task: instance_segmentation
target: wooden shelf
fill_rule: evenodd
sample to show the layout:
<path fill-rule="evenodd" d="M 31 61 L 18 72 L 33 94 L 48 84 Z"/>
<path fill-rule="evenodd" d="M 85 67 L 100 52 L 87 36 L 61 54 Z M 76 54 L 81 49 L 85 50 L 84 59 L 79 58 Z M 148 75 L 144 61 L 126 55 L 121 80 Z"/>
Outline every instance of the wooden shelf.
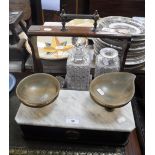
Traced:
<path fill-rule="evenodd" d="M 127 39 L 131 38 L 131 35 L 129 35 L 118 33 L 111 33 L 104 31 L 101 32 L 99 28 L 98 31 L 94 32 L 93 33 L 92 28 L 88 27 L 76 27 L 72 26 L 66 27 L 68 29 L 65 31 L 61 31 L 61 26 L 44 26 L 40 25 L 40 26 L 33 25 L 29 28 L 28 33 L 28 35 L 31 36 L 62 36 L 64 37 L 68 36 L 77 37 L 87 37 L 100 38 L 104 37 L 111 38 L 118 38 Z M 48 31 L 45 30 L 47 28 L 52 30 Z"/>

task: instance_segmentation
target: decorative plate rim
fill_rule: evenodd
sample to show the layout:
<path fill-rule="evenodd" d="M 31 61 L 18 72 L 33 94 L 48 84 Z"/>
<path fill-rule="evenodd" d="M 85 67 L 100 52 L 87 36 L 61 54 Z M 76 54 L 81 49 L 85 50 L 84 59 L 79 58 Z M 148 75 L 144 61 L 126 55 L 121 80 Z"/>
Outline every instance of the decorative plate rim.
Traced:
<path fill-rule="evenodd" d="M 9 84 L 9 92 L 11 92 L 14 87 L 16 83 L 16 79 L 14 75 L 10 73 L 9 74 L 9 82 L 11 77 L 12 81 L 12 85 L 10 87 L 10 81 Z"/>

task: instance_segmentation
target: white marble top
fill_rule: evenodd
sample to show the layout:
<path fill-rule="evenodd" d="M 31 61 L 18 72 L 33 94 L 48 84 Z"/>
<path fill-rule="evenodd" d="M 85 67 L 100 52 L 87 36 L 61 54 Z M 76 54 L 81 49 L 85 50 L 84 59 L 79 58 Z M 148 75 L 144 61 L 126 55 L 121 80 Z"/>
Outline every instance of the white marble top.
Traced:
<path fill-rule="evenodd" d="M 121 108 L 116 109 L 112 112 L 108 112 L 102 107 L 94 102 L 91 98 L 88 91 L 84 91 L 64 90 L 60 90 L 60 92 L 58 98 L 51 104 L 45 107 L 41 108 L 31 108 L 21 104 L 16 115 L 15 119 L 18 124 L 23 125 L 45 126 L 52 127 L 72 128 L 81 129 L 89 129 L 89 130 L 93 129 L 97 130 L 114 131 L 124 131 L 128 132 L 132 131 L 135 127 L 135 124 L 132 110 L 131 103 L 129 103 L 125 106 Z"/>

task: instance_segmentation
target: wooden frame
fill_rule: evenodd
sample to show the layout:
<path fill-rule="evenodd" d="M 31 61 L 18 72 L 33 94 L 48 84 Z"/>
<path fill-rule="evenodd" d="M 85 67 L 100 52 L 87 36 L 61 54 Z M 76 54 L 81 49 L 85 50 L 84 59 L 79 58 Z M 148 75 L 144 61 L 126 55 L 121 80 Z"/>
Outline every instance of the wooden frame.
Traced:
<path fill-rule="evenodd" d="M 124 39 L 123 43 L 122 52 L 123 53 L 121 59 L 121 67 L 120 71 L 123 71 L 124 69 L 126 59 L 128 50 L 130 47 L 131 41 L 131 37 L 134 37 L 130 35 L 118 34 L 120 33 L 115 34 L 104 32 L 99 30 L 99 29 L 95 32 L 92 31 L 92 28 L 84 27 L 67 27 L 67 31 L 61 31 L 62 26 L 41 26 L 43 25 L 37 26 L 33 25 L 29 28 L 28 32 L 29 38 L 29 43 L 31 47 L 34 64 L 34 72 L 43 72 L 43 69 L 40 58 L 39 57 L 37 46 L 37 39 L 36 41 L 37 36 L 54 36 L 73 37 L 82 37 L 101 38 L 113 38 Z M 50 31 L 46 31 L 46 29 L 44 28 L 46 28 L 50 29 Z M 140 36 L 142 35 L 137 35 Z"/>

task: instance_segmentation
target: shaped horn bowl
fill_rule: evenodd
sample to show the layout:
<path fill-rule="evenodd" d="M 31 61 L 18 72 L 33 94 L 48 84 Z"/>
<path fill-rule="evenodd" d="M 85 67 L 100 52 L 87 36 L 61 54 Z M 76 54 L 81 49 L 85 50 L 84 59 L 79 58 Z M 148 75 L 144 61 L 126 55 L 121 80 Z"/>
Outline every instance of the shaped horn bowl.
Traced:
<path fill-rule="evenodd" d="M 90 87 L 90 95 L 95 102 L 100 105 L 104 107 L 109 111 L 111 111 L 115 108 L 118 108 L 123 106 L 130 102 L 133 97 L 135 92 L 135 88 L 134 81 L 136 77 L 135 75 L 130 73 L 124 72 L 115 72 L 111 73 L 108 73 L 101 75 L 97 77 L 91 82 Z M 96 90 L 100 89 L 101 92 L 102 90 L 101 94 Z"/>
<path fill-rule="evenodd" d="M 29 76 L 28 76 L 21 81 L 20 82 L 17 87 L 16 90 L 17 97 L 18 97 L 21 102 L 27 106 L 37 108 L 43 107 L 51 103 L 57 98 L 59 94 L 60 86 L 59 82 L 56 78 L 51 75 L 43 73 L 35 73 L 37 74 L 33 74 Z"/>

